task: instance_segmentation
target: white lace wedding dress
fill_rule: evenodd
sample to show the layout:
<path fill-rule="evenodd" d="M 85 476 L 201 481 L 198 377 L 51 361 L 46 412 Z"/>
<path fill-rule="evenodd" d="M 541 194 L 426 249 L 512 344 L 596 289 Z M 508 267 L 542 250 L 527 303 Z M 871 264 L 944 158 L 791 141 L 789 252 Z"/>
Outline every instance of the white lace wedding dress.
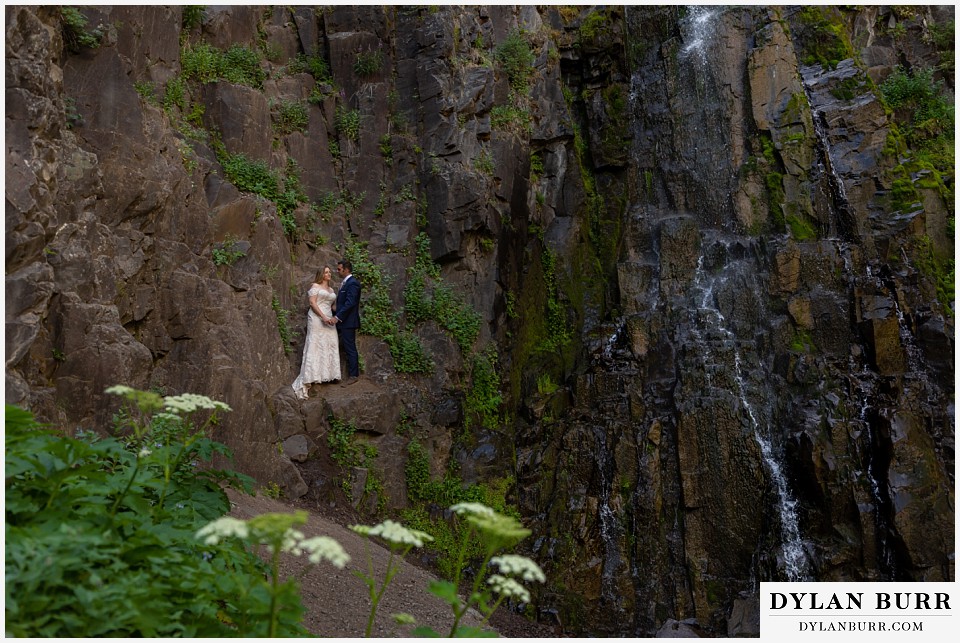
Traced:
<path fill-rule="evenodd" d="M 308 399 L 307 384 L 337 380 L 341 378 L 338 334 L 335 326 L 324 323 L 311 307 L 307 315 L 307 331 L 300 374 L 291 386 L 299 399 Z M 336 300 L 335 293 L 314 285 L 308 292 L 309 297 L 316 295 L 318 306 L 326 317 L 331 317 L 333 313 L 331 307 Z"/>

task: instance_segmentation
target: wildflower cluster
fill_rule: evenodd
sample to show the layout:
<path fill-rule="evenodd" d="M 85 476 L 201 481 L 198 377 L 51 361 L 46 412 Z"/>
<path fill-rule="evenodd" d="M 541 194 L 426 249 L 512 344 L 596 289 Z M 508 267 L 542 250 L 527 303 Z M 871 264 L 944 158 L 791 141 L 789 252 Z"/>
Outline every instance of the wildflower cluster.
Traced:
<path fill-rule="evenodd" d="M 341 569 L 352 559 L 337 541 L 327 536 L 308 538 L 295 527 L 306 522 L 307 512 L 299 511 L 293 514 L 275 513 L 263 514 L 246 521 L 228 516 L 224 516 L 207 524 L 196 533 L 196 537 L 203 540 L 205 545 L 215 545 L 228 538 L 238 538 L 254 545 L 264 545 L 271 554 L 283 552 L 298 556 L 306 554 L 311 563 L 317 564 L 323 559 Z"/>
<path fill-rule="evenodd" d="M 401 524 L 388 519 L 373 527 L 361 525 L 353 525 L 349 528 L 356 533 L 365 536 L 377 536 L 392 545 L 422 547 L 425 541 L 432 541 L 433 537 L 425 532 L 405 527 Z"/>
<path fill-rule="evenodd" d="M 164 408 L 175 413 L 191 413 L 201 409 L 220 410 L 230 411 L 232 409 L 227 404 L 222 402 L 213 400 L 208 397 L 196 394 L 187 393 L 182 395 L 164 397 Z"/>

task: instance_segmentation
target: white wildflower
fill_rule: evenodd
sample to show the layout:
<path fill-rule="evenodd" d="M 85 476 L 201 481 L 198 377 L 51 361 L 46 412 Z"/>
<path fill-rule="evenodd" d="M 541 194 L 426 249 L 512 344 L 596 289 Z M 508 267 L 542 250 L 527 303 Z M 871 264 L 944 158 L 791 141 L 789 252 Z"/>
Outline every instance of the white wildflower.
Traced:
<path fill-rule="evenodd" d="M 461 502 L 450 507 L 450 510 L 460 515 L 472 515 L 488 517 L 493 517 L 496 513 L 493 509 L 480 503 L 472 502 Z"/>
<path fill-rule="evenodd" d="M 417 547 L 422 547 L 425 541 L 432 541 L 433 537 L 424 532 L 406 527 L 389 519 L 372 527 L 361 525 L 354 525 L 349 528 L 359 534 L 366 536 L 378 536 L 389 543 L 401 545 L 411 545 Z"/>
<path fill-rule="evenodd" d="M 135 389 L 128 386 L 122 385 L 115 385 L 105 389 L 106 393 L 124 396 L 135 392 Z"/>
<path fill-rule="evenodd" d="M 489 577 L 487 582 L 495 592 L 509 598 L 514 598 L 521 602 L 526 603 L 530 603 L 530 594 L 525 588 L 512 578 L 507 578 L 498 574 L 494 574 Z"/>
<path fill-rule="evenodd" d="M 204 539 L 204 543 L 208 545 L 215 545 L 225 538 L 232 537 L 246 538 L 249 534 L 249 528 L 245 521 L 234 518 L 228 516 L 224 516 L 206 525 L 197 532 L 196 537 Z"/>
<path fill-rule="evenodd" d="M 516 575 L 526 581 L 532 581 L 545 582 L 545 575 L 541 568 L 532 560 L 523 556 L 511 554 L 506 554 L 494 557 L 490 560 L 490 564 L 497 565 L 501 572 L 508 575 Z"/>
<path fill-rule="evenodd" d="M 174 413 L 182 412 L 185 413 L 191 413 L 199 409 L 219 409 L 228 411 L 232 410 L 229 406 L 222 402 L 216 401 L 206 396 L 191 393 L 181 394 L 181 395 L 164 397 L 164 407 L 168 410 Z"/>
<path fill-rule="evenodd" d="M 142 447 L 138 454 L 137 458 L 144 458 L 150 455 L 152 452 L 150 449 L 145 446 L 143 447 Z"/>
<path fill-rule="evenodd" d="M 291 553 L 298 556 L 303 552 L 299 545 L 300 541 L 304 539 L 304 534 L 298 530 L 289 528 L 283 533 L 283 536 L 281 546 L 281 551 Z"/>
<path fill-rule="evenodd" d="M 338 542 L 333 538 L 326 536 L 319 536 L 300 541 L 299 546 L 302 551 L 308 553 L 308 558 L 311 563 L 318 564 L 322 560 L 326 560 L 336 567 L 341 569 L 352 559 Z"/>

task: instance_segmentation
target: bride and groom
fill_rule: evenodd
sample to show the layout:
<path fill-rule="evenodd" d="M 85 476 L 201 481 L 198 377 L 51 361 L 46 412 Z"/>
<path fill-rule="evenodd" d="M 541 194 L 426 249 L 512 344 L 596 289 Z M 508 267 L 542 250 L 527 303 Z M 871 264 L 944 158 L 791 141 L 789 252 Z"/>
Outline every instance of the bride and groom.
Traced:
<path fill-rule="evenodd" d="M 348 376 L 340 385 L 345 386 L 356 382 L 359 375 L 359 357 L 356 345 L 356 332 L 360 325 L 359 307 L 361 284 L 352 274 L 352 263 L 346 259 L 337 262 L 337 273 L 342 279 L 339 290 L 335 290 L 331 284 L 332 272 L 328 266 L 317 273 L 316 280 L 308 291 L 309 307 L 307 318 L 307 331 L 300 374 L 291 386 L 299 399 L 308 399 L 308 384 L 341 380 L 339 345 L 342 344 L 346 358 Z"/>

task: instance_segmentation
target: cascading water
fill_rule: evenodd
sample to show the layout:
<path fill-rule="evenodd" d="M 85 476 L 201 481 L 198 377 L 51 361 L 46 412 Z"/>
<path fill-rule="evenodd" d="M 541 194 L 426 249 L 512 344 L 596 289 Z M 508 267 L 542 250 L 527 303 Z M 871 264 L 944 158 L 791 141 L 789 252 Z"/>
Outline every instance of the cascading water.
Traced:
<path fill-rule="evenodd" d="M 830 96 L 829 92 L 817 91 L 815 86 L 826 80 L 826 74 L 819 65 L 800 67 L 800 74 L 805 96 L 811 110 L 811 118 L 817 145 L 818 161 L 815 169 L 826 178 L 830 201 L 833 205 L 833 214 L 831 225 L 835 229 L 828 231 L 828 236 L 840 235 L 850 241 L 858 235 L 854 216 L 851 211 L 844 181 L 839 173 L 827 132 L 824 98 Z M 856 68 L 852 65 L 852 61 L 845 61 L 831 74 L 843 80 L 856 73 Z"/>
<path fill-rule="evenodd" d="M 680 57 L 692 57 L 700 66 L 704 67 L 708 65 L 706 42 L 715 29 L 713 22 L 720 12 L 722 8 L 707 6 L 690 6 L 680 27 L 684 32 L 684 38 L 686 43 L 680 51 Z"/>
<path fill-rule="evenodd" d="M 745 279 L 747 275 L 755 275 L 756 269 L 749 260 L 728 261 L 717 274 L 709 275 L 704 267 L 704 254 L 709 251 L 709 244 L 705 242 L 705 248 L 699 260 L 693 289 L 698 300 L 694 312 L 694 337 L 717 337 L 733 354 L 733 374 L 736 387 L 735 393 L 749 422 L 778 499 L 783 563 L 783 571 L 788 580 L 797 581 L 808 580 L 809 567 L 797 515 L 797 501 L 792 497 L 782 465 L 782 458 L 775 444 L 775 436 L 769 418 L 761 418 L 750 398 L 743 360 L 742 342 L 731 328 L 716 301 L 714 289 L 732 276 Z M 705 343 L 700 347 L 709 373 L 710 346 Z M 754 295 L 762 290 L 756 283 L 740 291 Z M 751 364 L 752 372 L 763 372 L 759 358 L 755 364 Z M 717 239 L 711 243 L 725 245 L 722 240 Z M 725 247 L 722 254 L 729 255 L 729 248 Z M 774 399 L 768 392 L 764 399 Z M 757 305 L 763 306 L 758 297 Z M 755 281 L 755 277 L 749 277 L 749 281 Z"/>
<path fill-rule="evenodd" d="M 611 507 L 611 493 L 612 481 L 608 480 L 609 472 L 614 469 L 612 452 L 607 443 L 607 430 L 603 427 L 596 427 L 594 431 L 597 446 L 599 451 L 596 455 L 598 465 L 599 483 L 599 496 L 598 501 L 599 523 L 604 553 L 604 563 L 602 575 L 602 588 L 604 597 L 615 604 L 619 603 L 618 594 L 615 588 L 615 578 L 622 564 L 619 548 L 619 544 L 622 530 L 616 514 Z"/>

